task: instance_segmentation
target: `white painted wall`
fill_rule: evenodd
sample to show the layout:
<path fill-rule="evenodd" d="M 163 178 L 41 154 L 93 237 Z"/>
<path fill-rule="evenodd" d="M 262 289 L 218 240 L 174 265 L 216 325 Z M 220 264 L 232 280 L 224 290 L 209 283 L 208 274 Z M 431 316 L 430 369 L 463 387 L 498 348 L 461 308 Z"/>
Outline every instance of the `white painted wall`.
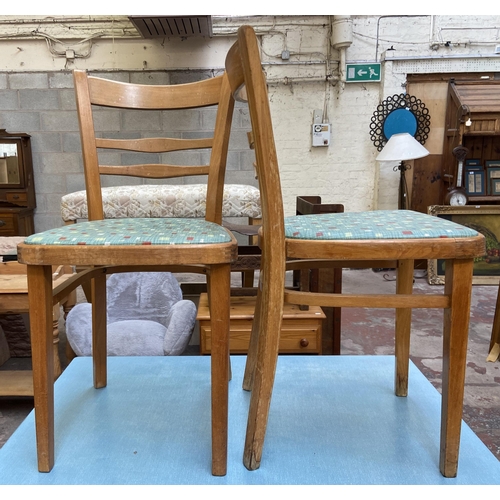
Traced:
<path fill-rule="evenodd" d="M 343 53 L 330 45 L 333 16 L 257 16 L 230 19 L 214 17 L 214 37 L 210 39 L 158 39 L 146 40 L 139 38 L 124 16 L 73 18 L 61 23 L 61 19 L 33 19 L 28 16 L 16 20 L 8 16 L 0 16 L 0 72 L 25 71 L 30 72 L 53 71 L 81 68 L 101 71 L 179 69 L 217 69 L 223 66 L 225 55 L 239 24 L 252 24 L 261 37 L 264 67 L 269 79 L 269 93 L 277 144 L 286 214 L 294 214 L 296 195 L 320 195 L 325 203 L 343 203 L 348 211 L 382 208 L 395 208 L 397 204 L 398 176 L 392 169 L 393 164 L 379 164 L 374 160 L 378 153 L 369 136 L 370 119 L 378 104 L 388 96 L 405 92 L 406 74 L 413 73 L 500 71 L 500 55 L 495 55 L 495 47 L 500 44 L 500 16 L 374 16 L 352 15 L 352 40 Z M 382 60 L 382 82 L 346 83 L 341 81 L 341 61 L 360 62 Z M 326 120 L 332 124 L 332 142 L 328 148 L 313 148 L 311 144 L 311 127 L 315 108 L 324 110 Z M 75 51 L 76 59 L 65 58 L 66 50 Z M 280 56 L 285 49 L 291 54 L 287 61 Z"/>

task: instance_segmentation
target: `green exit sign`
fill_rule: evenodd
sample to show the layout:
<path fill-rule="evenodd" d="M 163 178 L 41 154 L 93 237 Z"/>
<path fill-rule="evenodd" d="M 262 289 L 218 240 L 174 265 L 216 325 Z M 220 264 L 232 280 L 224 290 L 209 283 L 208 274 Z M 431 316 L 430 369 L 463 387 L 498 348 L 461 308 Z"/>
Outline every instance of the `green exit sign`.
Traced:
<path fill-rule="evenodd" d="M 368 81 L 377 82 L 381 80 L 381 63 L 377 63 L 373 63 L 351 64 L 346 64 L 346 82 L 366 82 Z"/>

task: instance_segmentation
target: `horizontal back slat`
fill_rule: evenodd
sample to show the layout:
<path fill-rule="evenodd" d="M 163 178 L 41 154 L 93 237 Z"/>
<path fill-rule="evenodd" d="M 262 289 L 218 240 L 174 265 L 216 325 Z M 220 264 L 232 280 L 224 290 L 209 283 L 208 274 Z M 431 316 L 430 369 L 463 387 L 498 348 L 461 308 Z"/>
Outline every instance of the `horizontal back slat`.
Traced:
<path fill-rule="evenodd" d="M 123 166 L 99 165 L 99 174 L 110 175 L 135 176 L 147 178 L 171 178 L 183 176 L 205 175 L 209 175 L 209 166 L 184 166 L 161 164 L 142 164 L 138 165 Z"/>
<path fill-rule="evenodd" d="M 182 109 L 215 105 L 219 102 L 222 76 L 212 78 L 198 82 L 168 86 L 160 85 L 150 85 L 132 84 L 107 80 L 95 77 L 88 77 L 91 103 L 97 105 L 133 109 Z"/>
<path fill-rule="evenodd" d="M 211 148 L 213 144 L 213 138 L 189 139 L 155 138 L 131 139 L 116 139 L 96 138 L 96 148 L 118 149 L 131 151 L 157 153 L 196 149 L 202 149 Z"/>

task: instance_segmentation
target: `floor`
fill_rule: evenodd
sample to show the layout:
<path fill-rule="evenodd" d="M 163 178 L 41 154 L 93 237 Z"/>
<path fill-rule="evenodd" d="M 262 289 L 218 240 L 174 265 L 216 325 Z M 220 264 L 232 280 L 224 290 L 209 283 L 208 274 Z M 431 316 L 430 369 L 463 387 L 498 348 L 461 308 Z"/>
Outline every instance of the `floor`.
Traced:
<path fill-rule="evenodd" d="M 464 406 L 464 420 L 493 454 L 500 460 L 500 362 L 486 362 L 498 286 L 482 286 L 474 285 L 473 291 Z M 393 334 L 394 312 L 390 310 L 343 309 L 341 355 L 393 355 Z M 435 388 L 440 389 L 441 353 L 441 335 L 442 313 L 437 310 L 416 310 L 413 314 L 413 329 L 411 351 L 411 360 Z M 390 270 L 375 271 L 371 270 L 345 270 L 343 274 L 343 290 L 354 292 L 361 290 L 365 293 L 371 290 L 380 293 L 393 291 L 395 287 L 394 272 Z M 0 448 L 32 410 L 32 398 L 0 398 Z M 424 271 L 415 271 L 415 294 L 431 288 L 436 292 L 441 288 L 437 285 L 428 285 Z M 14 366 L 21 368 L 29 367 L 29 358 L 10 359 L 0 370 Z M 61 358 L 64 365 L 64 325 L 61 323 Z M 196 355 L 199 348 L 195 344 L 188 347 L 186 355 Z"/>
<path fill-rule="evenodd" d="M 471 486 L 481 488 L 480 494 L 485 495 L 484 485 L 494 494 L 500 482 L 500 463 L 467 425 L 462 426 L 457 477 L 445 479 L 439 470 L 440 395 L 413 363 L 409 364 L 410 390 L 407 398 L 397 398 L 393 392 L 394 356 L 370 355 L 317 356 L 287 355 L 279 358 L 261 465 L 257 470 L 248 471 L 242 463 L 249 394 L 241 389 L 245 356 L 231 356 L 233 378 L 229 386 L 229 405 L 227 474 L 219 478 L 211 475 L 210 386 L 210 360 L 208 356 L 108 358 L 108 387 L 98 390 L 92 388 L 92 363 L 90 357 L 80 357 L 71 362 L 55 385 L 55 463 L 50 473 L 39 473 L 36 464 L 34 420 L 31 413 L 0 451 L 0 492 L 5 485 L 71 486 L 92 485 L 108 488 L 102 497 L 109 496 L 109 485 L 151 485 L 170 488 L 174 485 L 242 486 L 235 495 L 234 488 L 223 489 L 228 498 L 241 497 L 240 489 L 250 498 L 255 498 L 255 490 L 247 487 L 258 484 L 260 497 L 264 487 L 272 486 L 267 498 L 276 498 L 276 487 L 314 486 L 313 498 L 333 498 L 338 487 L 370 485 L 395 487 L 410 485 L 413 496 L 418 485 L 457 487 L 465 484 L 470 497 Z M 318 497 L 317 486 L 328 486 L 322 497 Z M 399 488 L 397 493 L 387 498 L 402 498 Z"/>

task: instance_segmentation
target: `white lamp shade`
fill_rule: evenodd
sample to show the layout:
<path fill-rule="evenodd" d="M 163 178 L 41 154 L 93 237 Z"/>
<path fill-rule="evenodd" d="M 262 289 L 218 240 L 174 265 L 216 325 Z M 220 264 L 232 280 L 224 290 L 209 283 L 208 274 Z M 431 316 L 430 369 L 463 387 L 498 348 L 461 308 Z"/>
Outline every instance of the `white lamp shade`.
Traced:
<path fill-rule="evenodd" d="M 408 132 L 403 133 L 393 134 L 383 149 L 376 158 L 377 161 L 398 161 L 411 160 L 424 157 L 430 154 L 428 150 L 424 147 L 412 136 Z"/>

